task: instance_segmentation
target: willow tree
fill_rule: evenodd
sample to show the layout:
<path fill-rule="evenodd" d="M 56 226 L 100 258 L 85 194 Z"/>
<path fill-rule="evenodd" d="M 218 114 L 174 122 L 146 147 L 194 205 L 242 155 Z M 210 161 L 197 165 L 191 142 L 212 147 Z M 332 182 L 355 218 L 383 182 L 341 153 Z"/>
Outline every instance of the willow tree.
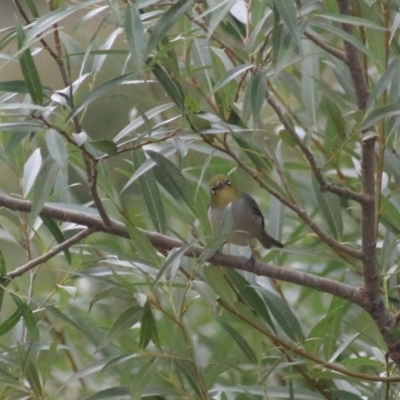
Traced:
<path fill-rule="evenodd" d="M 400 387 L 400 335 L 396 325 L 398 305 L 398 237 L 400 230 L 400 158 L 398 154 L 400 88 L 399 1 L 378 2 L 341 0 L 201 1 L 109 0 L 53 1 L 14 0 L 14 17 L 1 29 L 0 135 L 1 313 L 0 389 L 2 398 L 152 399 L 242 399 L 259 398 L 328 399 L 397 398 Z M 257 263 L 248 263 L 249 249 L 223 245 L 227 234 L 212 231 L 207 220 L 208 180 L 217 173 L 224 173 L 258 200 L 270 233 L 285 244 L 284 249 L 260 250 Z"/>

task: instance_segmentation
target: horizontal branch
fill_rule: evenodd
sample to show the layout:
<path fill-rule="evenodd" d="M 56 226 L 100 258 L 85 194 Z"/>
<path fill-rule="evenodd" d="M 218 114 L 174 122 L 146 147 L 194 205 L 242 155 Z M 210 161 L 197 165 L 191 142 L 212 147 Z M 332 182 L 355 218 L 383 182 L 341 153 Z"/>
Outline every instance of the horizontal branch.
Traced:
<path fill-rule="evenodd" d="M 225 254 L 218 252 L 206 261 L 212 264 L 252 272 L 258 275 L 293 283 L 310 288 L 345 299 L 364 308 L 366 307 L 366 299 L 360 291 L 352 286 L 337 282 L 333 280 L 316 276 L 311 274 L 277 266 L 261 262 L 257 262 L 253 265 L 249 265 L 248 259 L 244 257 Z M 80 212 L 63 209 L 52 205 L 45 205 L 40 212 L 40 217 L 50 218 L 61 221 L 74 223 L 85 226 L 94 231 L 103 232 L 126 238 L 130 238 L 128 232 L 124 224 L 112 220 L 110 225 L 106 226 L 100 218 Z M 141 230 L 151 242 L 153 246 L 169 250 L 176 248 L 180 248 L 186 244 L 181 241 L 158 233 Z M 16 211 L 27 212 L 31 212 L 31 201 L 16 199 L 6 195 L 0 194 L 0 206 Z M 193 245 L 186 251 L 185 255 L 194 258 L 199 258 L 204 251 L 203 247 Z"/>

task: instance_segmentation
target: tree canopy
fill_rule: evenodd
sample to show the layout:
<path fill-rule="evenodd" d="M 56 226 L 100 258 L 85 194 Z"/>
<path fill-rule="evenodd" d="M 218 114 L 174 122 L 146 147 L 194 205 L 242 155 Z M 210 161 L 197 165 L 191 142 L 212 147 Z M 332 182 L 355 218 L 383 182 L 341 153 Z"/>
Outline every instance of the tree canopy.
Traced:
<path fill-rule="evenodd" d="M 397 325 L 399 307 L 400 161 L 399 151 L 400 91 L 399 1 L 371 2 L 364 0 L 181 0 L 168 2 L 156 0 L 14 0 L 11 19 L 3 20 L 0 32 L 0 333 L 0 399 L 329 399 L 396 399 L 400 390 L 400 332 Z M 248 261 L 251 249 L 225 244 L 226 232 L 213 232 L 207 218 L 210 178 L 222 173 L 255 198 L 264 215 L 268 232 L 284 244 L 284 249 L 256 249 L 258 260 L 253 264 Z"/>

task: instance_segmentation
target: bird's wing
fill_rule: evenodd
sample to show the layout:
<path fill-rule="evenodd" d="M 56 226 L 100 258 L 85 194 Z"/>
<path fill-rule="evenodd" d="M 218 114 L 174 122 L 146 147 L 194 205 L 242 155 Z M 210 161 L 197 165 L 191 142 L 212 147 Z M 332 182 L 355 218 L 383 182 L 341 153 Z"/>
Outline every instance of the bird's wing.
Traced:
<path fill-rule="evenodd" d="M 264 229 L 265 226 L 264 219 L 263 215 L 258 206 L 258 205 L 254 199 L 254 198 L 247 194 L 248 193 L 243 193 L 243 197 L 244 197 L 247 204 L 249 204 L 253 211 L 256 215 L 260 216 L 260 217 L 262 221 L 262 228 Z"/>

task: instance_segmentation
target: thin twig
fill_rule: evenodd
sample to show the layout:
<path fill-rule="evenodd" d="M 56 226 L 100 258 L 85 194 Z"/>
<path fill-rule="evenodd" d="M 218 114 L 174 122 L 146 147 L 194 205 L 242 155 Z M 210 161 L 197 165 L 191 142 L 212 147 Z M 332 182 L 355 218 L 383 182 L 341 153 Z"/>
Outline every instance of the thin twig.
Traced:
<path fill-rule="evenodd" d="M 87 157 L 93 161 L 96 161 L 96 158 L 88 151 L 83 146 L 79 146 L 67 132 L 53 125 L 42 116 L 44 115 L 38 114 L 32 114 L 32 118 L 40 121 L 44 124 L 47 129 L 53 129 L 66 139 L 68 143 L 69 143 L 84 153 Z"/>
<path fill-rule="evenodd" d="M 91 176 L 88 176 L 90 190 L 92 198 L 101 217 L 103 221 L 106 226 L 110 226 L 111 222 L 110 218 L 105 210 L 97 190 L 97 180 L 98 172 L 95 166 L 92 169 L 92 171 Z"/>
<path fill-rule="evenodd" d="M 340 365 L 327 362 L 314 355 L 307 352 L 301 348 L 278 337 L 266 328 L 255 323 L 253 319 L 249 318 L 238 311 L 229 304 L 219 298 L 218 303 L 220 304 L 226 309 L 240 319 L 244 321 L 262 334 L 266 336 L 277 346 L 279 346 L 286 350 L 286 352 L 296 354 L 313 362 L 325 368 L 347 376 L 366 381 L 379 382 L 400 382 L 400 376 L 383 377 L 379 376 L 356 372 L 350 370 L 342 367 Z"/>
<path fill-rule="evenodd" d="M 95 231 L 91 228 L 87 228 L 65 241 L 56 246 L 52 249 L 43 255 L 38 257 L 19 267 L 7 274 L 8 279 L 14 279 L 15 277 L 23 275 L 26 272 L 43 263 L 47 261 L 62 251 L 70 247 L 81 240 L 89 235 Z"/>
<path fill-rule="evenodd" d="M 40 39 L 40 35 L 37 35 L 38 38 L 43 47 L 56 62 L 58 66 L 60 69 L 60 71 L 63 76 L 63 81 L 66 87 L 68 84 L 68 80 L 65 80 L 62 72 L 63 64 L 62 60 L 62 56 L 60 53 L 58 54 L 54 52 L 45 39 L 41 38 Z M 15 3 L 17 7 L 18 11 L 23 18 L 25 20 L 26 24 L 30 24 L 31 22 L 19 2 L 19 0 L 15 0 Z"/>
<path fill-rule="evenodd" d="M 301 150 L 309 163 L 310 167 L 320 186 L 321 192 L 327 191 L 331 192 L 343 198 L 350 199 L 355 201 L 361 203 L 365 200 L 364 196 L 347 188 L 338 186 L 327 182 L 323 176 L 320 169 L 317 164 L 313 154 L 310 150 L 299 137 L 291 123 L 287 119 L 278 105 L 272 97 L 268 96 L 266 100 L 274 110 L 280 121 Z"/>
<path fill-rule="evenodd" d="M 339 50 L 333 47 L 328 44 L 321 38 L 313 32 L 309 30 L 305 30 L 304 35 L 318 46 L 330 54 L 347 64 L 347 59 L 345 54 Z"/>

